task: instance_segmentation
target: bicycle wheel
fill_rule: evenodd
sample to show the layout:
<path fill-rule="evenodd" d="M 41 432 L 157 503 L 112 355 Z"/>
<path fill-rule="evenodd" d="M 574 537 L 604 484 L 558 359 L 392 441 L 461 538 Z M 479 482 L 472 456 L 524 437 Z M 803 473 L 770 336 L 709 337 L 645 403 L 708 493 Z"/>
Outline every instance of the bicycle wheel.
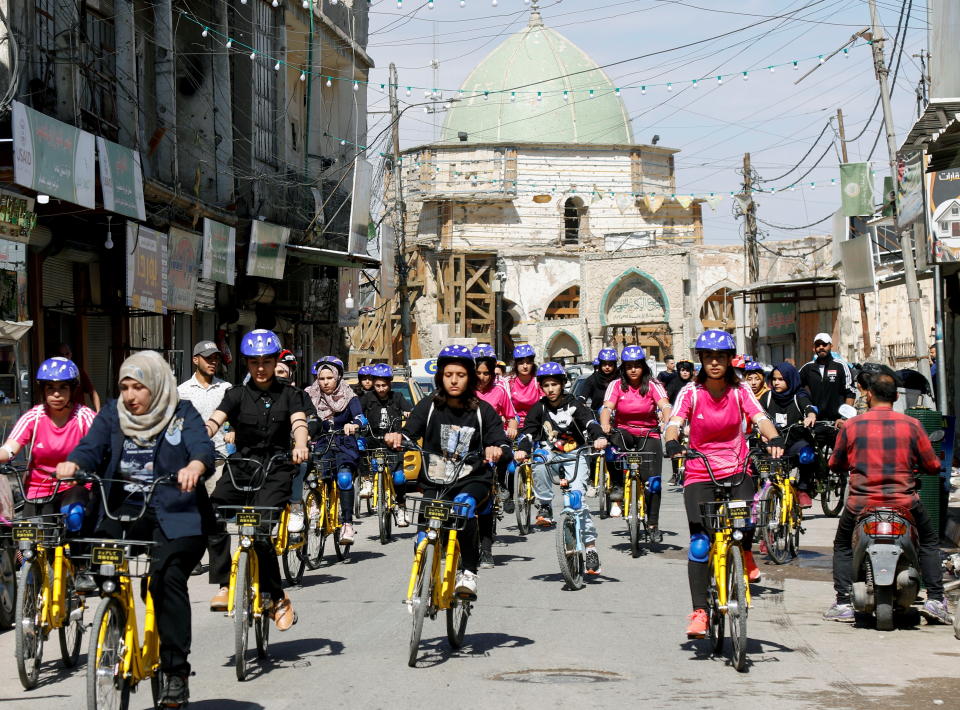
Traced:
<path fill-rule="evenodd" d="M 252 592 L 249 568 L 248 552 L 242 551 L 238 559 L 234 596 L 235 658 L 235 667 L 237 679 L 242 682 L 246 676 L 246 657 L 249 629 L 252 624 Z"/>
<path fill-rule="evenodd" d="M 523 464 L 517 468 L 514 478 L 515 480 L 515 491 L 514 496 L 515 512 L 518 530 L 521 535 L 528 535 L 531 529 L 531 502 L 527 495 L 528 478 L 530 471 L 528 464 Z"/>
<path fill-rule="evenodd" d="M 84 630 L 83 617 L 84 600 L 76 593 L 74 579 L 71 574 L 67 581 L 66 595 L 67 605 L 67 615 L 62 625 L 58 630 L 60 648 L 63 665 L 67 668 L 71 668 L 77 665 Z"/>
<path fill-rule="evenodd" d="M 640 525 L 638 511 L 638 501 L 637 496 L 638 490 L 636 478 L 630 481 L 630 508 L 627 514 L 631 556 L 635 558 L 639 557 L 640 553 L 639 538 L 639 531 Z"/>
<path fill-rule="evenodd" d="M 129 702 L 130 686 L 124 678 L 120 668 L 123 651 L 122 647 L 127 614 L 117 598 L 107 597 L 101 601 L 94 616 L 88 647 L 88 665 L 86 674 L 87 710 L 104 709 L 126 710 Z"/>
<path fill-rule="evenodd" d="M 380 543 L 385 545 L 390 541 L 392 514 L 387 496 L 387 488 L 385 480 L 385 476 L 383 474 L 376 476 L 377 488 L 377 509 L 379 536 Z"/>
<path fill-rule="evenodd" d="M 744 575 L 742 553 L 739 547 L 732 547 L 728 553 L 727 574 L 727 589 L 728 593 L 727 610 L 732 648 L 731 662 L 737 671 L 743 671 L 746 666 L 747 636 L 747 623 L 748 609 L 746 597 L 746 588 L 747 582 Z"/>
<path fill-rule="evenodd" d="M 788 540 L 791 556 L 796 558 L 799 554 L 799 547 L 802 524 L 802 512 L 795 500 L 794 506 L 792 508 L 790 519 L 790 527 L 788 535 Z"/>
<path fill-rule="evenodd" d="M 284 550 L 282 557 L 282 565 L 284 576 L 289 585 L 300 585 L 302 581 L 303 576 L 306 565 L 305 543 L 299 547 L 293 548 L 289 546 Z"/>
<path fill-rule="evenodd" d="M 423 552 L 411 601 L 412 625 L 408 653 L 408 663 L 409 667 L 415 667 L 417 658 L 419 654 L 419 647 L 424 619 L 431 602 L 433 579 L 432 571 L 435 548 L 434 544 L 427 544 Z"/>
<path fill-rule="evenodd" d="M 266 658 L 268 654 L 270 625 L 272 620 L 265 610 L 259 619 L 254 619 L 255 638 L 257 649 L 257 657 L 261 659 Z"/>
<path fill-rule="evenodd" d="M 584 588 L 584 564 L 583 553 L 577 550 L 576 527 L 573 518 L 566 514 L 558 525 L 556 535 L 556 543 L 557 553 L 560 570 L 567 587 L 572 590 L 578 590 Z"/>
<path fill-rule="evenodd" d="M 452 648 L 456 650 L 462 647 L 467 625 L 472 608 L 472 603 L 466 600 L 454 598 L 451 602 L 451 606 L 446 611 L 446 623 L 448 640 Z M 462 571 L 462 559 L 458 565 L 458 571 Z"/>
<path fill-rule="evenodd" d="M 708 606 L 707 610 L 708 618 L 708 632 L 711 650 L 714 655 L 718 654 L 722 651 L 725 633 L 724 632 L 725 619 L 719 603 L 719 596 L 715 571 L 711 565 L 709 574 L 708 599 Z"/>
<path fill-rule="evenodd" d="M 305 532 L 307 536 L 304 547 L 307 569 L 314 570 L 318 568 L 322 562 L 323 540 L 321 532 L 322 522 L 322 514 L 319 497 L 314 490 L 310 490 L 304 498 L 306 525 Z"/>
<path fill-rule="evenodd" d="M 763 530 L 763 538 L 766 544 L 768 557 L 776 564 L 784 564 L 790 557 L 788 527 L 780 522 L 782 517 L 783 495 L 779 486 L 772 485 L 763 492 L 760 505 L 765 507 L 767 523 Z"/>
<path fill-rule="evenodd" d="M 19 677 L 24 689 L 32 689 L 37 683 L 42 657 L 44 639 L 41 624 L 41 610 L 39 603 L 41 596 L 41 574 L 35 561 L 24 562 L 19 574 L 15 615 L 15 648 Z"/>
<path fill-rule="evenodd" d="M 826 481 L 820 497 L 821 505 L 824 515 L 828 517 L 838 517 L 844 505 L 844 496 L 846 488 L 846 475 L 831 472 Z"/>
<path fill-rule="evenodd" d="M 14 623 L 16 600 L 17 576 L 15 565 L 14 551 L 5 547 L 0 547 L 0 630 L 7 629 Z"/>

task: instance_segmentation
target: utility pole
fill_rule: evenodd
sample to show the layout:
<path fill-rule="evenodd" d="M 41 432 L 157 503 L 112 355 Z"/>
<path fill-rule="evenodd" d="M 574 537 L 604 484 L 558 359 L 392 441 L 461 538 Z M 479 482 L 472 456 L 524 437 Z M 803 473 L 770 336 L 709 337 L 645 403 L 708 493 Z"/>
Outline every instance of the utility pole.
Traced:
<path fill-rule="evenodd" d="M 868 358 L 871 355 L 872 349 L 870 338 L 867 308 L 866 307 L 865 294 L 861 293 L 859 295 L 860 316 L 862 333 L 864 358 Z M 838 108 L 837 111 L 838 133 L 840 140 L 842 163 L 849 163 L 845 134 L 845 130 L 842 109 Z M 846 218 L 849 226 L 849 218 Z"/>
<path fill-rule="evenodd" d="M 920 303 L 920 294 L 913 252 L 912 237 L 912 229 L 908 231 L 898 224 L 896 229 L 900 230 L 900 239 L 910 319 L 912 324 L 915 353 L 919 371 L 930 381 L 930 366 L 923 327 L 923 321 Z M 890 167 L 890 173 L 896 186 L 897 168 L 897 151 L 888 79 L 889 71 L 885 64 L 883 49 L 883 31 L 879 19 L 876 0 L 868 0 L 871 18 L 872 47 L 875 69 L 879 84 Z"/>
<path fill-rule="evenodd" d="M 389 99 L 392 127 L 393 176 L 394 190 L 394 222 L 398 241 L 397 250 L 398 292 L 400 304 L 400 313 L 402 366 L 408 366 L 410 358 L 410 308 L 408 286 L 408 269 L 405 232 L 405 214 L 401 182 L 401 163 L 399 129 L 400 115 L 397 96 L 398 77 L 395 64 L 391 63 L 389 69 Z M 388 320 L 388 340 L 392 342 L 392 330 Z"/>
<path fill-rule="evenodd" d="M 745 221 L 744 232 L 744 244 L 745 274 L 747 284 L 755 284 L 759 279 L 759 259 L 757 239 L 756 205 L 752 196 L 752 170 L 750 153 L 745 153 L 743 159 L 743 181 L 742 196 Z M 755 334 L 757 326 L 757 304 L 751 304 L 745 308 L 748 321 L 748 336 L 750 340 L 750 349 L 754 350 Z"/>

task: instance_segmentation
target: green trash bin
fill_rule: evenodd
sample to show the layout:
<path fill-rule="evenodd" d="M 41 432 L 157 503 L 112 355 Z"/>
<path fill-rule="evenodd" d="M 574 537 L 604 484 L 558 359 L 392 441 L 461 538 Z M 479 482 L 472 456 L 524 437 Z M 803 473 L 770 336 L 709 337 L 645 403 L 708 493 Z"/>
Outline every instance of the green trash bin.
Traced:
<path fill-rule="evenodd" d="M 942 535 L 945 520 L 942 516 L 941 506 L 944 500 L 944 493 L 943 478 L 939 475 L 921 475 L 919 478 L 921 485 L 919 496 L 936 530 Z M 906 409 L 906 415 L 917 418 L 928 434 L 944 427 L 943 417 L 938 411 L 920 408 Z M 942 453 L 942 442 L 933 442 L 933 447 L 938 455 Z"/>

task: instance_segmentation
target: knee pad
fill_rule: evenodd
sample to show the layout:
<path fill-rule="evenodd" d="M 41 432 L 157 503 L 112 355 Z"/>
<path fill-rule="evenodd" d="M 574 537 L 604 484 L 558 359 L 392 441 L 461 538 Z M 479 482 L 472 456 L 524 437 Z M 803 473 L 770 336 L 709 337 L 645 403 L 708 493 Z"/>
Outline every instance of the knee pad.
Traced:
<path fill-rule="evenodd" d="M 662 481 L 661 483 L 661 476 L 657 475 L 649 478 L 646 485 L 647 490 L 651 493 L 659 493 L 661 490 Z"/>
<path fill-rule="evenodd" d="M 506 470 L 508 474 L 514 474 L 516 470 L 516 465 L 515 461 L 511 460 L 507 465 Z"/>
<path fill-rule="evenodd" d="M 85 513 L 84 505 L 77 503 L 68 503 L 61 507 L 60 512 L 64 517 L 65 524 L 68 531 L 75 533 L 80 531 L 82 527 Z"/>
<path fill-rule="evenodd" d="M 688 552 L 688 560 L 700 563 L 706 563 L 709 558 L 710 542 L 708 536 L 703 533 L 697 533 L 691 536 Z"/>
<path fill-rule="evenodd" d="M 393 472 L 392 476 L 394 486 L 400 486 L 406 484 L 406 477 L 403 470 L 398 470 Z"/>
<path fill-rule="evenodd" d="M 571 490 L 568 494 L 570 508 L 576 511 L 580 510 L 582 506 L 582 492 L 578 490 Z"/>
<path fill-rule="evenodd" d="M 353 474 L 348 470 L 342 470 L 337 473 L 337 484 L 340 490 L 346 491 L 353 489 Z"/>
<path fill-rule="evenodd" d="M 477 503 L 474 497 L 466 493 L 460 493 L 455 497 L 453 502 L 457 503 L 466 504 L 467 508 L 467 517 L 471 518 L 475 517 Z"/>

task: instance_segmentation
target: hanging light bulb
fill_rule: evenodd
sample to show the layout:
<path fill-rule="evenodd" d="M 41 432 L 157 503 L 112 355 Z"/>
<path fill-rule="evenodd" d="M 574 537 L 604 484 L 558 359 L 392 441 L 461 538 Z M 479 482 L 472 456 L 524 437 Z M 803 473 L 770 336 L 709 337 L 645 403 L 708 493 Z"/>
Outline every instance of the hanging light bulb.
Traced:
<path fill-rule="evenodd" d="M 588 93 L 588 98 L 593 98 L 595 94 L 594 89 L 590 89 Z"/>
<path fill-rule="evenodd" d="M 646 94 L 646 86 L 641 86 L 641 94 L 644 95 Z"/>
<path fill-rule="evenodd" d="M 822 64 L 825 62 L 823 55 L 819 55 L 818 58 L 819 63 Z"/>
<path fill-rule="evenodd" d="M 569 101 L 569 94 L 568 90 L 564 90 L 562 95 L 563 99 L 565 102 Z"/>
<path fill-rule="evenodd" d="M 277 60 L 274 66 L 274 70 L 277 71 L 279 71 L 281 64 L 282 63 L 278 60 Z"/>
<path fill-rule="evenodd" d="M 407 97 L 411 96 L 412 92 L 412 90 L 410 86 L 407 86 L 405 92 Z"/>
<path fill-rule="evenodd" d="M 747 81 L 749 78 L 747 70 L 742 72 L 742 77 L 744 81 Z"/>
<path fill-rule="evenodd" d="M 310 0 L 303 0 L 302 5 L 303 9 L 309 9 L 310 5 Z"/>
<path fill-rule="evenodd" d="M 791 63 L 793 64 L 793 68 L 794 70 L 798 70 L 799 69 L 799 65 L 798 61 L 795 60 Z"/>
<path fill-rule="evenodd" d="M 693 79 L 692 82 L 692 88 L 696 89 L 698 86 L 698 81 L 697 79 Z"/>
<path fill-rule="evenodd" d="M 348 293 L 344 301 L 344 305 L 347 311 L 354 309 L 354 300 L 352 294 L 352 290 L 348 290 Z"/>
<path fill-rule="evenodd" d="M 845 59 L 848 58 L 849 58 L 849 50 L 848 48 L 844 48 L 843 51 L 843 55 Z"/>
<path fill-rule="evenodd" d="M 459 2 L 461 8 L 464 8 L 466 4 L 466 1 L 464 0 L 460 0 L 460 4 Z"/>
<path fill-rule="evenodd" d="M 516 92 L 514 91 L 515 92 L 511 92 L 510 100 L 511 102 L 515 102 L 516 100 Z"/>
<path fill-rule="evenodd" d="M 775 67 L 771 65 L 768 68 L 770 72 L 771 73 L 775 73 Z"/>
<path fill-rule="evenodd" d="M 205 38 L 207 37 L 209 32 L 207 27 L 204 27 L 201 33 L 201 36 Z"/>
<path fill-rule="evenodd" d="M 341 139 L 340 144 L 341 146 L 345 146 L 347 142 L 345 139 Z"/>
<path fill-rule="evenodd" d="M 723 83 L 723 79 L 722 75 L 719 75 L 716 77 L 718 85 L 722 85 Z"/>
<path fill-rule="evenodd" d="M 673 90 L 672 83 L 673 82 L 668 82 L 667 85 L 667 91 L 671 91 Z"/>
<path fill-rule="evenodd" d="M 488 91 L 484 91 L 483 96 L 484 100 L 488 100 L 489 98 L 489 93 Z"/>
<path fill-rule="evenodd" d="M 359 81 L 356 81 L 356 79 L 353 83 L 353 89 L 355 92 L 359 90 Z"/>
<path fill-rule="evenodd" d="M 272 0 L 272 6 L 275 8 L 279 7 L 279 0 Z"/>
<path fill-rule="evenodd" d="M 428 9 L 434 9 L 434 4 L 433 0 L 428 0 L 427 7 L 428 5 Z"/>
<path fill-rule="evenodd" d="M 618 86 L 616 89 L 615 87 L 615 95 L 618 97 L 622 96 L 621 95 L 621 90 Z"/>
<path fill-rule="evenodd" d="M 225 46 L 228 50 L 229 49 L 232 47 L 232 42 L 233 42 L 232 38 L 228 38 L 228 39 Z"/>
<path fill-rule="evenodd" d="M 332 84 L 331 77 L 327 76 L 325 84 L 326 88 L 331 88 Z"/>
<path fill-rule="evenodd" d="M 498 5 L 498 0 L 492 0 L 492 5 L 493 7 L 497 7 Z"/>
<path fill-rule="evenodd" d="M 112 240 L 112 232 L 111 228 L 112 216 L 108 214 L 107 218 L 108 224 L 106 237 L 104 245 L 104 248 L 108 250 L 114 248 L 114 243 Z"/>
<path fill-rule="evenodd" d="M 402 9 L 402 0 L 397 0 L 397 7 L 398 9 Z"/>
<path fill-rule="evenodd" d="M 538 91 L 537 94 L 537 100 L 538 102 L 542 101 L 542 92 Z"/>
<path fill-rule="evenodd" d="M 250 55 L 250 59 L 253 60 L 257 59 L 256 58 L 256 53 L 255 51 L 251 51 Z"/>
<path fill-rule="evenodd" d="M 305 81 L 306 77 L 306 73 L 302 71 L 301 72 L 300 76 L 300 80 L 301 82 Z"/>

